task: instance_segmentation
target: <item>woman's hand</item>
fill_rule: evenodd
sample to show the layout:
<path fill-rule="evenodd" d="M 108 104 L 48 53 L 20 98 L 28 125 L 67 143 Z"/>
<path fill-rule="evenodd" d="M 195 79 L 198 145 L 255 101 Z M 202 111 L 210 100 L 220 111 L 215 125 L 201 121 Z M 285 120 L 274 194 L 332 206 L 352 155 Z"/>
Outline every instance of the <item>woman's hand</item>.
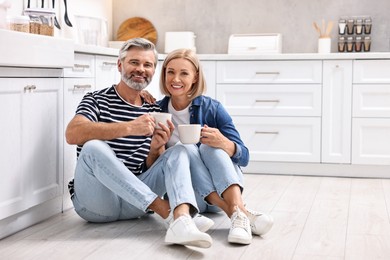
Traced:
<path fill-rule="evenodd" d="M 140 96 L 144 99 L 144 101 L 150 104 L 152 104 L 156 102 L 156 99 L 152 96 L 154 95 L 150 94 L 147 90 L 143 90 L 140 92 Z"/>
<path fill-rule="evenodd" d="M 201 138 L 200 142 L 209 146 L 222 149 L 231 157 L 234 155 L 235 151 L 235 143 L 231 141 L 222 134 L 219 130 L 220 129 L 208 127 L 207 125 L 204 125 L 201 132 Z"/>

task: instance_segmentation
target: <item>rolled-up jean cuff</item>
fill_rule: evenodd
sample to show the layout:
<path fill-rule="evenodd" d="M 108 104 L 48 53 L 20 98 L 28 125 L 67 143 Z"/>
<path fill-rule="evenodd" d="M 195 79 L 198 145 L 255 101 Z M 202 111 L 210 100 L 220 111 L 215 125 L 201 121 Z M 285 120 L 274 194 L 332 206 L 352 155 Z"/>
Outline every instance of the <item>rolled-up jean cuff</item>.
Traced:
<path fill-rule="evenodd" d="M 238 185 L 240 188 L 241 194 L 243 190 L 243 187 L 241 183 L 235 182 L 231 182 L 233 183 L 228 183 L 222 190 L 218 190 L 217 188 L 217 192 L 221 198 L 223 198 L 222 193 L 226 191 L 226 189 L 233 185 Z"/>
<path fill-rule="evenodd" d="M 142 207 L 142 209 L 145 213 L 148 212 L 150 205 L 159 197 L 155 194 L 153 199 L 149 201 L 144 203 Z"/>

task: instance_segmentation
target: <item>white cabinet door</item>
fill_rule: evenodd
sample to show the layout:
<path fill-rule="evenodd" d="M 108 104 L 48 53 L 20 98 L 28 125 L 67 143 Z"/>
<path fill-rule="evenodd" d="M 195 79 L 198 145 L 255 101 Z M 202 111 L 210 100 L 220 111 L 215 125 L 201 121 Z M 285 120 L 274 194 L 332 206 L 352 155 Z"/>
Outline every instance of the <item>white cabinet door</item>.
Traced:
<path fill-rule="evenodd" d="M 390 117 L 390 84 L 355 84 L 353 87 L 353 117 Z"/>
<path fill-rule="evenodd" d="M 345 60 L 337 61 L 328 60 L 323 62 L 323 93 L 322 102 L 323 106 L 322 119 L 322 157 L 321 161 L 324 163 L 351 163 L 351 144 L 352 90 L 352 61 Z"/>
<path fill-rule="evenodd" d="M 250 160 L 253 161 L 304 162 L 320 162 L 320 127 L 321 123 L 320 118 L 306 117 L 308 118 L 298 117 L 237 117 L 232 117 L 233 121 L 239 132 L 243 141 L 250 151 Z"/>
<path fill-rule="evenodd" d="M 113 85 L 114 84 L 118 84 L 120 80 L 120 73 L 118 70 L 117 63 L 118 57 L 96 55 L 95 59 L 96 75 L 95 81 L 96 89 L 102 89 L 107 88 Z"/>
<path fill-rule="evenodd" d="M 22 121 L 22 92 L 20 88 L 16 88 L 14 84 L 10 81 L 14 79 L 0 79 L 0 110 L 3 111 L 2 116 L 2 123 L 0 129 L 0 134 L 3 138 L 0 147 L 0 160 L 1 170 L 0 193 L 0 219 L 1 219 L 21 211 L 25 208 L 24 201 L 23 182 L 24 178 L 22 170 Z"/>
<path fill-rule="evenodd" d="M 352 163 L 355 164 L 390 165 L 390 118 L 355 118 L 353 119 L 352 158 Z"/>
<path fill-rule="evenodd" d="M 0 201 L 0 219 L 30 208 L 61 195 L 62 191 L 63 175 L 62 154 L 63 140 L 62 136 L 63 122 L 62 112 L 63 102 L 62 78 L 4 78 L 0 80 L 2 88 L 1 93 L 1 107 L 7 112 L 4 126 L 1 130 L 6 140 L 1 149 L 1 160 L 7 160 L 2 164 L 4 181 L 1 182 Z"/>

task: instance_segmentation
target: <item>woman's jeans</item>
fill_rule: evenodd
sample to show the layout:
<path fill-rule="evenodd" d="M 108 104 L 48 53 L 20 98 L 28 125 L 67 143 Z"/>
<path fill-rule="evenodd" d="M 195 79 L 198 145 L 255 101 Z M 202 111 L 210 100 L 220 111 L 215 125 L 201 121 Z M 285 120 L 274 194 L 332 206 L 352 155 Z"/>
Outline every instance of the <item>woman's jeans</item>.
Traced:
<path fill-rule="evenodd" d="M 195 145 L 184 145 L 187 150 L 190 157 L 190 165 L 192 181 L 195 194 L 200 212 L 216 212 L 221 210 L 218 207 L 208 204 L 205 199 L 210 193 L 215 192 L 222 198 L 222 193 L 231 185 L 236 184 L 240 186 L 241 190 L 243 190 L 243 177 L 241 169 L 237 165 L 233 163 L 231 159 L 225 151 L 202 144 L 199 147 Z"/>
<path fill-rule="evenodd" d="M 106 222 L 136 218 L 144 215 L 147 211 L 149 206 L 157 197 L 161 197 L 167 193 L 169 197 L 169 201 L 171 209 L 175 209 L 179 204 L 187 203 L 193 206 L 194 213 L 198 211 L 196 200 L 192 185 L 189 167 L 189 158 L 186 150 L 183 146 L 178 145 L 166 150 L 154 163 L 147 171 L 137 176 L 132 173 L 116 156 L 112 149 L 105 142 L 97 140 L 91 140 L 84 144 L 78 159 L 75 173 L 74 186 L 75 192 L 72 199 L 75 209 L 79 216 L 88 221 L 93 222 Z"/>

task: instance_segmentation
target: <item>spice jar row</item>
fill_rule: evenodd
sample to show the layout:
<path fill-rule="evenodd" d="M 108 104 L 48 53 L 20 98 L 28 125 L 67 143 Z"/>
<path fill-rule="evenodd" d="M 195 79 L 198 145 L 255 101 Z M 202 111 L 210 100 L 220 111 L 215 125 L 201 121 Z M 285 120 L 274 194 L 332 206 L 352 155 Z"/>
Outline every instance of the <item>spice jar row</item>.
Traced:
<path fill-rule="evenodd" d="M 371 45 L 371 37 L 369 36 L 363 36 L 365 37 L 359 36 L 352 36 L 344 37 L 346 36 L 341 36 L 339 37 L 338 46 L 338 51 L 341 52 L 362 52 L 362 51 L 366 52 L 370 51 Z"/>
<path fill-rule="evenodd" d="M 342 35 L 352 35 L 371 34 L 372 26 L 372 21 L 371 17 L 367 16 L 362 16 L 364 17 L 343 17 L 339 19 L 339 34 Z"/>

